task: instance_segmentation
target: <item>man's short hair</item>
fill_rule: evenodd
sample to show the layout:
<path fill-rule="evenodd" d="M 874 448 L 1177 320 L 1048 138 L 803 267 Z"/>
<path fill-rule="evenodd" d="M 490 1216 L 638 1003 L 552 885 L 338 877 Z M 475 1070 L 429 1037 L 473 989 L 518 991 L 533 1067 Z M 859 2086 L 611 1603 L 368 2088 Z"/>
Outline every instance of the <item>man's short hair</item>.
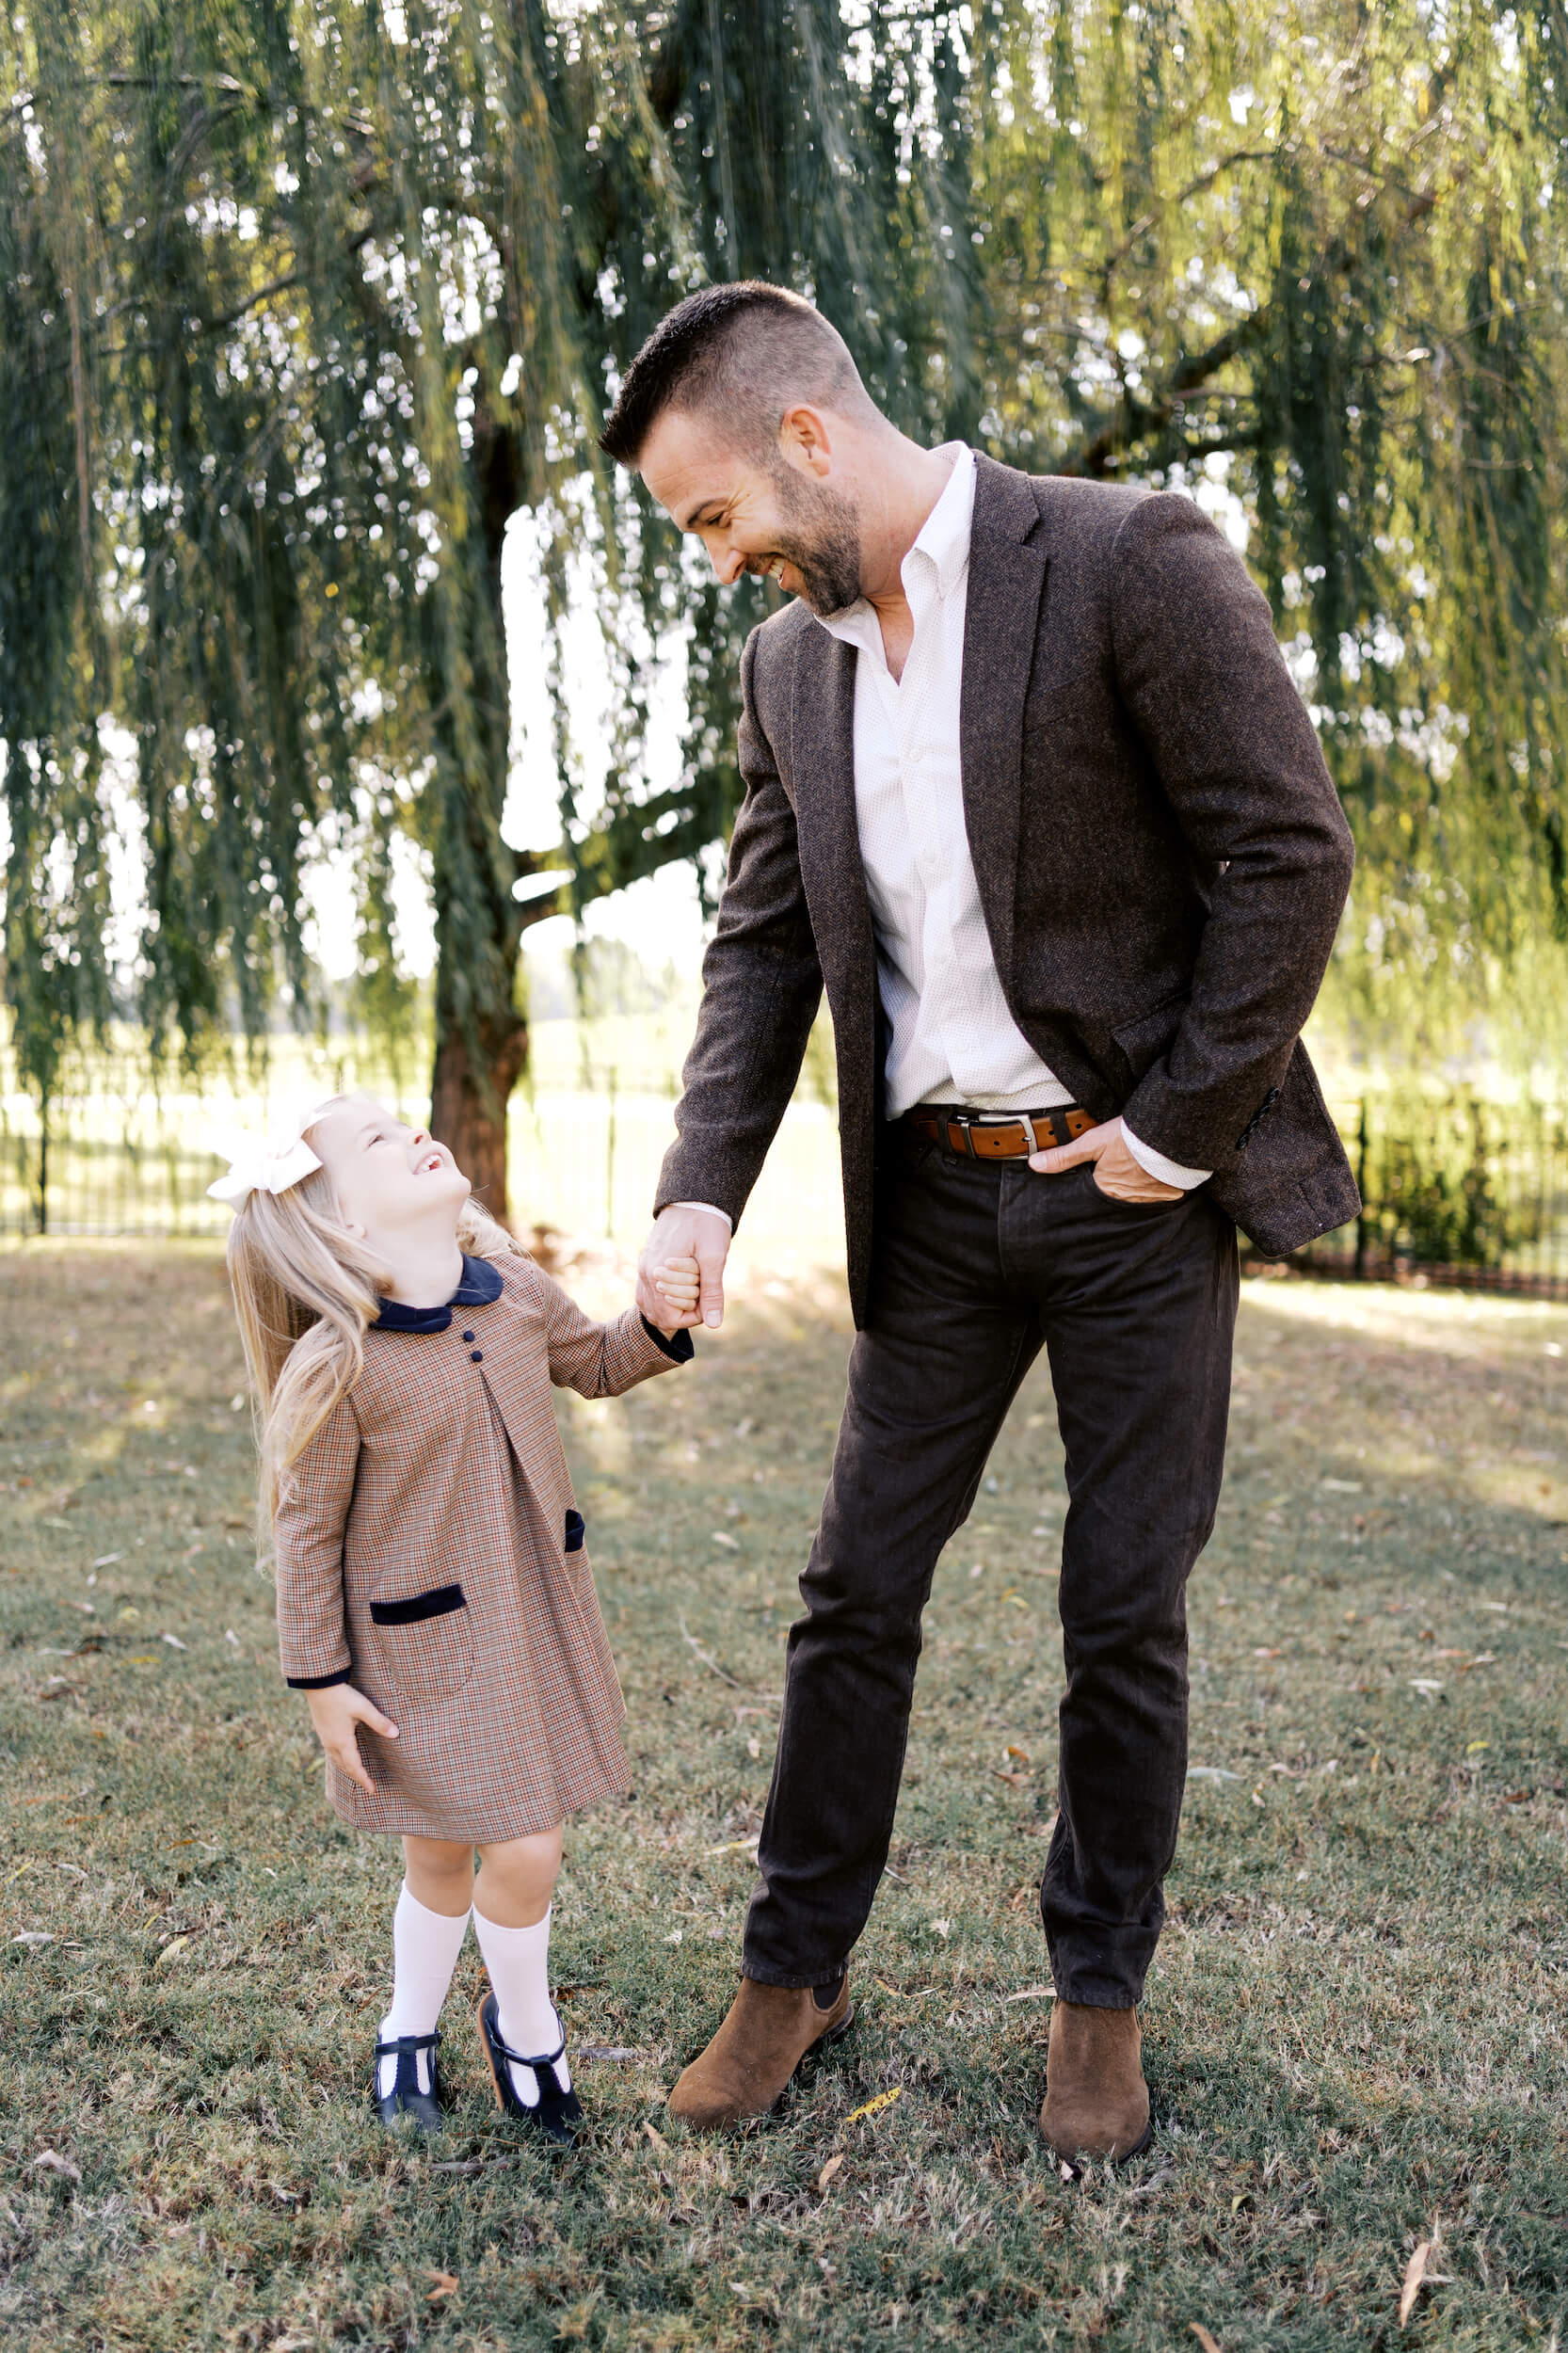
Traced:
<path fill-rule="evenodd" d="M 843 413 L 872 406 L 848 347 L 832 325 L 805 298 L 766 281 L 741 281 L 707 287 L 685 298 L 664 316 L 632 360 L 600 437 L 600 447 L 614 460 L 633 469 L 658 418 L 669 408 L 721 417 L 732 442 L 763 457 L 775 454 L 779 420 L 792 402 L 805 399 Z"/>

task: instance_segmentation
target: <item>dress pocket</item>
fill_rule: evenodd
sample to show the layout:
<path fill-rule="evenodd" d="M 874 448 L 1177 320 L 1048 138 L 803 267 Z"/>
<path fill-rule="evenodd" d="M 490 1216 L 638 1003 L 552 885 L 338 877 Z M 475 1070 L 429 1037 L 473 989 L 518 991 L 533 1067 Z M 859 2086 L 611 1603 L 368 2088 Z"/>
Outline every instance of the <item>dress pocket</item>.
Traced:
<path fill-rule="evenodd" d="M 370 1600 L 371 1641 L 390 1710 L 395 1716 L 397 1705 L 416 1707 L 451 1698 L 469 1679 L 475 1666 L 471 1616 L 461 1584 L 453 1583 L 409 1594 L 379 1594 Z"/>

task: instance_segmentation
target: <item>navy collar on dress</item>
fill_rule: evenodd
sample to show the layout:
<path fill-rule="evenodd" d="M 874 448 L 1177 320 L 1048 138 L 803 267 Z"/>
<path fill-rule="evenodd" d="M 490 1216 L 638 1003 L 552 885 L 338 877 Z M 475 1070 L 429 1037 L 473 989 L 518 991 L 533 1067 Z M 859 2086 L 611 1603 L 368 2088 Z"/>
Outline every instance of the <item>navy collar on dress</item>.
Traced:
<path fill-rule="evenodd" d="M 451 1327 L 454 1308 L 491 1304 L 503 1293 L 504 1284 L 501 1273 L 490 1261 L 463 1255 L 463 1278 L 446 1305 L 420 1309 L 388 1298 L 382 1301 L 380 1313 L 371 1328 L 419 1334 L 438 1333 Z"/>

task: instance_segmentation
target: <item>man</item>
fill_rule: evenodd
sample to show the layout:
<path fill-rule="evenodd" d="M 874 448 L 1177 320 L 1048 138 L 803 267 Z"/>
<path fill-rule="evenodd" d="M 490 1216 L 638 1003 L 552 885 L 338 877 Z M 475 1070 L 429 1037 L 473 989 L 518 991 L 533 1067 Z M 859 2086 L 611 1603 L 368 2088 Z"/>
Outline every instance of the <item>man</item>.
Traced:
<path fill-rule="evenodd" d="M 701 536 L 721 580 L 768 573 L 795 599 L 747 641 L 739 751 L 745 791 L 640 1289 L 649 1313 L 667 1260 L 698 1258 L 703 1321 L 721 1321 L 724 1255 L 793 1086 L 824 984 L 835 1021 L 850 1291 L 857 1328 L 835 1462 L 789 1648 L 782 1718 L 735 2005 L 670 2095 L 671 2111 L 711 2127 L 770 2108 L 808 2050 L 850 2023 L 848 1961 L 886 1865 L 925 1603 L 937 1553 L 967 1516 L 1006 1408 L 1042 1344 L 1049 1357 L 1069 1487 L 1060 1589 L 1067 1680 L 1060 1715 L 1059 1812 L 1040 1899 L 1055 1981 L 1041 2130 L 1058 2153 L 1127 2157 L 1149 2137 L 1136 2006 L 1160 1927 L 1186 1770 L 1185 1580 L 1212 1527 L 1221 1481 L 1238 1282 L 1236 1221 L 1275 1256 L 1354 1216 L 1357 1192 L 1298 1035 L 1319 989 L 1352 871 L 1351 838 L 1260 596 L 1219 531 L 1184 497 L 1016 473 L 958 445 L 921 450 L 876 411 L 840 337 L 810 305 L 766 284 L 705 289 L 670 312 L 631 366 L 602 439 L 682 528 Z"/>

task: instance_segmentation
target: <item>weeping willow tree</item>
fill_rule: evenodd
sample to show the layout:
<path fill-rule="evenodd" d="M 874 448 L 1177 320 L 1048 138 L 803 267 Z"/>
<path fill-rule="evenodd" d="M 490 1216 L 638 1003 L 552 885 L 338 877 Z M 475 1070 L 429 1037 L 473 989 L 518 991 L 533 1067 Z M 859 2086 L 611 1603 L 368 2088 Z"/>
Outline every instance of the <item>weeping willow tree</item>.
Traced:
<path fill-rule="evenodd" d="M 752 607 L 715 596 L 617 496 L 593 444 L 611 377 L 666 306 L 705 275 L 743 266 L 876 289 L 882 379 L 900 407 L 904 362 L 955 340 L 940 240 L 925 237 L 888 138 L 872 181 L 856 165 L 863 105 L 833 5 L 606 8 L 260 0 L 35 2 L 8 20 L 0 168 L 0 398 L 10 424 L 0 457 L 0 712 L 10 820 L 5 978 L 25 1069 L 46 1094 L 65 1042 L 112 1000 L 104 952 L 107 721 L 131 731 L 148 898 L 135 1002 L 160 1051 L 265 1030 L 281 994 L 302 1015 L 312 998 L 300 879 L 323 842 L 352 842 L 359 864 L 362 995 L 383 1021 L 398 1010 L 391 876 L 399 834 L 427 856 L 438 939 L 433 1119 L 497 1208 L 504 1205 L 504 1104 L 527 1052 L 519 955 L 527 923 L 713 843 L 732 809 L 735 653 Z M 521 857 L 502 834 L 513 747 L 501 598 L 504 535 L 520 509 L 531 515 L 558 632 L 576 558 L 595 588 L 614 694 L 612 773 L 588 809 L 557 665 L 552 669 L 567 855 Z M 685 758 L 677 788 L 650 795 L 643 760 L 648 663 L 675 637 L 689 646 Z M 942 210 L 959 151 L 920 175 L 926 200 Z M 904 216 L 914 262 L 888 246 L 888 221 Z"/>
<path fill-rule="evenodd" d="M 391 881 L 402 837 L 427 859 L 437 923 L 435 1117 L 497 1207 L 504 1203 L 504 1101 L 527 1051 L 519 960 L 527 923 L 687 857 L 707 879 L 733 808 L 737 650 L 767 591 L 715 591 L 641 496 L 598 464 L 593 435 L 620 369 L 668 303 L 706 278 L 762 274 L 812 292 L 846 333 L 876 398 L 920 438 L 963 434 L 1016 463 L 1187 486 L 1228 514 L 1272 600 L 1362 846 L 1340 998 L 1363 1021 L 1446 1039 L 1474 1011 L 1563 1001 L 1562 143 L 1568 64 L 1560 0 L 1526 13 L 1396 0 L 1374 10 L 1300 0 L 669 0 L 669 5 L 357 0 L 29 0 L 0 33 L 0 723 L 10 822 L 5 982 L 26 1069 L 45 1092 L 65 1042 L 107 1012 L 108 720 L 131 734 L 147 912 L 133 995 L 156 1042 L 187 1052 L 312 1000 L 300 877 L 325 841 L 351 842 L 359 864 L 362 993 L 378 1020 L 398 1011 Z M 562 853 L 521 856 L 501 829 L 514 749 L 501 602 L 503 547 L 524 513 L 546 583 Z M 558 649 L 571 598 L 587 594 L 603 628 L 612 758 L 601 784 L 579 756 Z M 679 776 L 650 790 L 647 718 L 658 662 L 683 661 L 686 723 Z"/>
<path fill-rule="evenodd" d="M 1568 1039 L 1568 697 L 1564 697 L 1565 263 L 1568 19 L 1558 0 L 1532 9 L 1384 0 L 1375 7 L 1156 7 L 992 14 L 988 70 L 973 78 L 971 233 L 983 235 L 992 335 L 984 431 L 1038 466 L 1189 486 L 1234 517 L 1274 611 L 1357 836 L 1360 865 L 1330 998 L 1364 1041 L 1428 1059 L 1460 1045 L 1476 1016 L 1488 1016 L 1491 1040 L 1527 1057 Z"/>

